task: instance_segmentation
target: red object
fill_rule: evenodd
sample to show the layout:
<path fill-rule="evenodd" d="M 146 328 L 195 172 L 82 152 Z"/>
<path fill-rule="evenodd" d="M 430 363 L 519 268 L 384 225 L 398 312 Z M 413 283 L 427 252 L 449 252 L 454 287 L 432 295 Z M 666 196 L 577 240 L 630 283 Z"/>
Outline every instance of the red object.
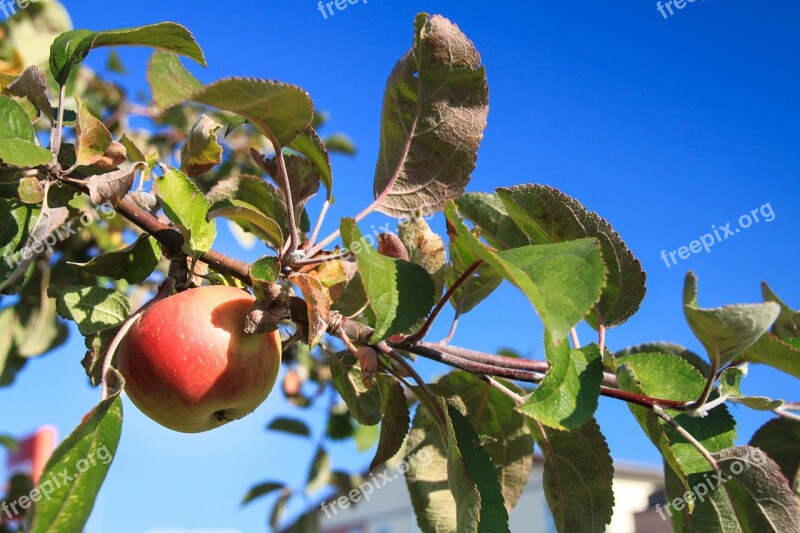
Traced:
<path fill-rule="evenodd" d="M 6 464 L 10 474 L 23 473 L 30 475 L 33 483 L 37 484 L 47 462 L 55 449 L 57 435 L 54 426 L 42 426 L 31 435 L 19 441 L 19 446 L 17 451 L 9 453 Z"/>

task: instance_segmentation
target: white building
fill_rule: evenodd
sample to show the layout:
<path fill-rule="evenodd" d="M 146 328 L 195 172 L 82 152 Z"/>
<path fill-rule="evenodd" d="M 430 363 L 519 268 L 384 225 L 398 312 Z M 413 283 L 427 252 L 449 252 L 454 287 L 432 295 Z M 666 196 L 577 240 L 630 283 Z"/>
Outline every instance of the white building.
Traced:
<path fill-rule="evenodd" d="M 320 532 L 328 533 L 419 533 L 418 528 L 403 476 L 373 492 L 369 501 L 363 501 L 346 509 L 337 508 L 335 512 L 320 512 Z M 612 521 L 607 530 L 611 533 L 668 533 L 672 531 L 670 523 L 661 519 L 654 508 L 655 503 L 664 502 L 662 470 L 656 468 L 625 464 L 615 464 L 615 475 L 613 487 L 616 505 Z M 510 529 L 512 533 L 556 533 L 545 498 L 542 485 L 542 460 L 537 457 L 524 493 L 510 515 Z"/>

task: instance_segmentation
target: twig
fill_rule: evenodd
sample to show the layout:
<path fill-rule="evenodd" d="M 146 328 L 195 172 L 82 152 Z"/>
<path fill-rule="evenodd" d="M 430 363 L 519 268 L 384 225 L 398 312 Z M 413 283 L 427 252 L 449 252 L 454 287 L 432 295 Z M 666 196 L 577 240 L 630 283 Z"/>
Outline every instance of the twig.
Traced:
<path fill-rule="evenodd" d="M 436 410 L 441 422 L 445 425 L 447 419 L 437 402 L 436 397 L 422 378 L 412 366 L 399 354 L 389 346 L 385 341 L 381 341 L 376 346 L 379 350 L 387 355 L 406 370 L 418 384 L 420 388 L 428 398 Z"/>
<path fill-rule="evenodd" d="M 703 391 L 697 400 L 688 404 L 685 410 L 690 411 L 695 411 L 701 409 L 706 403 L 711 392 L 713 385 L 717 378 L 717 371 L 719 366 L 718 357 L 712 358 L 711 368 Z"/>
<path fill-rule="evenodd" d="M 292 261 L 292 257 L 299 247 L 299 237 L 294 209 L 294 204 L 292 196 L 291 186 L 286 166 L 284 155 L 280 144 L 275 136 L 271 132 L 267 132 L 270 141 L 273 147 L 278 165 L 279 180 L 283 184 L 282 189 L 284 196 L 286 207 L 290 237 L 289 246 L 282 259 L 285 264 L 290 265 Z"/>
<path fill-rule="evenodd" d="M 607 397 L 621 400 L 648 408 L 658 407 L 659 406 L 675 410 L 685 410 L 685 402 L 673 400 L 654 398 L 644 395 L 633 393 L 619 389 L 601 386 L 600 390 L 600 394 Z"/>
<path fill-rule="evenodd" d="M 484 263 L 479 259 L 471 264 L 451 286 L 437 304 L 420 329 L 415 333 L 405 337 L 403 340 L 404 343 L 416 343 L 423 339 L 430 329 L 433 323 L 446 304 L 455 293 L 466 281 L 470 279 L 476 270 Z"/>
<path fill-rule="evenodd" d="M 475 374 L 484 374 L 529 383 L 538 383 L 544 378 L 544 374 L 527 370 L 500 367 L 489 364 L 474 361 L 433 349 L 418 345 L 411 347 L 404 347 L 403 349 L 429 359 Z"/>
<path fill-rule="evenodd" d="M 652 409 L 654 413 L 665 421 L 698 450 L 709 463 L 716 472 L 721 471 L 716 461 L 702 444 L 698 441 L 686 430 L 659 407 L 654 405 Z"/>
<path fill-rule="evenodd" d="M 488 376 L 482 375 L 480 378 L 488 383 L 492 387 L 499 391 L 514 401 L 516 405 L 520 405 L 525 402 L 525 398 L 514 392 L 493 378 Z"/>
<path fill-rule="evenodd" d="M 579 349 L 581 348 L 580 341 L 578 337 L 576 329 L 574 327 L 570 329 L 570 334 L 574 350 L 575 349 Z"/>
<path fill-rule="evenodd" d="M 58 102 L 57 116 L 56 120 L 55 129 L 51 137 L 51 150 L 56 160 L 59 154 L 62 140 L 62 134 L 64 115 L 65 109 L 64 109 L 66 94 L 66 83 L 60 87 Z"/>
<path fill-rule="evenodd" d="M 407 132 L 407 137 L 401 153 L 396 167 L 384 190 L 378 195 L 372 203 L 363 210 L 355 217 L 355 221 L 358 222 L 371 213 L 382 203 L 391 192 L 403 168 L 411 148 L 420 114 L 422 103 L 422 99 L 418 99 L 416 108 L 412 122 Z M 340 230 L 338 229 L 309 251 L 308 256 L 312 257 L 322 249 L 340 236 Z M 422 75 L 417 78 L 418 92 L 420 89 Z"/>
<path fill-rule="evenodd" d="M 468 288 L 474 278 L 470 277 L 463 286 L 463 291 L 462 296 L 456 308 L 453 320 L 447 336 L 438 343 L 444 345 L 445 345 L 452 341 L 455 334 L 467 295 Z"/>
<path fill-rule="evenodd" d="M 313 265 L 321 264 L 326 262 L 345 258 L 353 254 L 349 250 L 341 252 L 335 254 L 307 259 L 298 260 L 293 263 L 293 266 L 299 267 Z"/>
<path fill-rule="evenodd" d="M 788 402 L 774 410 L 777 415 L 784 418 L 800 422 L 800 416 L 792 411 L 798 410 L 797 402 Z"/>
<path fill-rule="evenodd" d="M 305 244 L 306 249 L 312 248 L 317 238 L 329 208 L 331 204 L 331 192 L 329 188 L 328 191 L 327 196 L 323 204 L 312 234 L 309 240 Z"/>

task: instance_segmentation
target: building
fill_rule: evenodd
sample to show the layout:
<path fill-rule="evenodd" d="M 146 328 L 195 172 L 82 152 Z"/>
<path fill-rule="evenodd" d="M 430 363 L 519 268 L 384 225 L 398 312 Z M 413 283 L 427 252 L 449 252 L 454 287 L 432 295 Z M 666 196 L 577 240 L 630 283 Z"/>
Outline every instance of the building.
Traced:
<path fill-rule="evenodd" d="M 339 508 L 326 512 L 320 511 L 319 520 L 321 533 L 415 533 L 419 532 L 406 486 L 401 476 L 372 493 L 369 501 L 362 501 L 345 509 Z M 626 464 L 615 464 L 614 492 L 616 505 L 613 519 L 607 530 L 611 533 L 671 533 L 671 525 L 656 513 L 654 505 L 664 501 L 662 469 Z M 520 500 L 511 513 L 509 525 L 512 533 L 556 533 L 544 494 L 542 483 L 543 462 L 537 456 L 527 485 Z"/>

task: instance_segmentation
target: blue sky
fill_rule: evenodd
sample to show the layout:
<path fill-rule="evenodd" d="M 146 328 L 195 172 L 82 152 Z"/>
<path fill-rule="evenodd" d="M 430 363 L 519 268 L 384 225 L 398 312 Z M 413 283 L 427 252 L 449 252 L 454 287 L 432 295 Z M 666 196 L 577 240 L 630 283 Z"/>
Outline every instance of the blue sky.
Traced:
<path fill-rule="evenodd" d="M 672 340 L 703 353 L 683 319 L 680 297 L 685 270 L 694 270 L 700 278 L 700 302 L 704 307 L 760 300 L 759 283 L 765 279 L 786 302 L 800 308 L 800 287 L 797 282 L 800 181 L 800 69 L 799 5 L 788 0 L 737 0 L 694 2 L 665 20 L 652 1 L 588 2 L 513 2 L 499 8 L 497 3 L 370 0 L 323 19 L 314 0 L 173 3 L 142 0 L 135 2 L 66 2 L 77 28 L 108 29 L 171 20 L 188 26 L 206 51 L 208 70 L 188 65 L 203 82 L 234 75 L 275 79 L 303 86 L 332 119 L 325 132 L 344 131 L 359 145 L 357 158 L 334 157 L 336 203 L 326 223 L 326 233 L 338 226 L 338 217 L 355 214 L 371 201 L 384 84 L 392 66 L 411 45 L 414 15 L 420 11 L 440 13 L 454 21 L 474 41 L 487 68 L 490 90 L 489 124 L 469 190 L 482 191 L 523 183 L 544 183 L 560 188 L 612 222 L 648 272 L 648 294 L 638 315 L 607 335 L 612 350 L 647 341 Z M 250 485 L 271 478 L 302 486 L 313 443 L 264 431 L 265 424 L 288 407 L 278 394 L 247 419 L 203 435 L 181 435 L 149 422 L 127 401 L 121 445 L 97 504 L 89 531 L 141 532 L 165 527 L 228 528 L 250 531 L 264 530 L 270 506 L 264 500 L 242 509 L 237 504 Z M 54 424 L 64 437 L 100 397 L 87 386 L 80 363 L 85 349 L 75 330 L 66 346 L 28 365 L 12 388 L 0 390 L 4 432 L 23 434 L 44 423 Z M 505 285 L 479 309 L 464 317 L 454 344 L 490 351 L 506 346 L 541 359 L 541 327 L 526 299 Z M 602 399 L 597 416 L 616 459 L 656 464 L 658 456 L 622 403 Z M 768 203 L 775 215 L 668 269 L 661 256 L 728 222 L 736 229 L 739 217 Z M 753 367 L 744 390 L 796 400 L 797 382 L 764 367 Z M 132 92 L 147 89 L 142 77 L 149 52 L 126 48 L 121 55 L 131 75 L 123 80 Z M 740 442 L 745 442 L 769 416 L 737 408 Z M 350 446 L 336 446 L 335 468 L 361 468 L 371 456 L 356 456 Z M 450 316 L 443 316 L 432 333 L 434 340 L 445 336 Z M 377 214 L 362 222 L 362 231 L 386 221 Z M 421 362 L 425 375 L 434 376 L 445 368 Z M 102 67 L 105 52 L 92 53 L 88 64 Z M 587 327 L 580 330 L 583 343 L 595 340 Z M 239 255 L 228 238 L 219 248 Z M 444 233 L 442 218 L 436 218 L 433 228 Z M 313 418 L 319 414 L 290 412 Z"/>

